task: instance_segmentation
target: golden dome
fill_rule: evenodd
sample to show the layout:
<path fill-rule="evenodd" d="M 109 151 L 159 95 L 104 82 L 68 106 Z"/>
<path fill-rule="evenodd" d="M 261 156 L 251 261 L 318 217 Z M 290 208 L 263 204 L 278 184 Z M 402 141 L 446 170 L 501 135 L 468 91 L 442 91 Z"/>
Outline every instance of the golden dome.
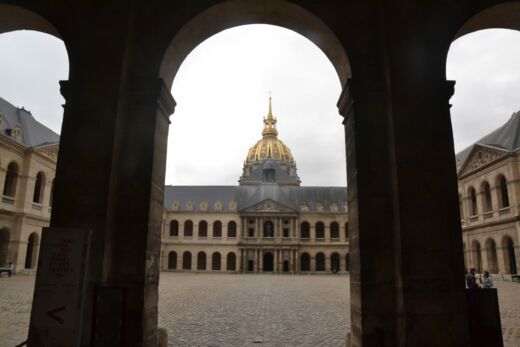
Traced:
<path fill-rule="evenodd" d="M 282 161 L 291 164 L 295 163 L 290 150 L 284 143 L 277 138 L 278 132 L 276 128 L 276 118 L 272 115 L 271 97 L 269 97 L 269 108 L 268 115 L 263 120 L 264 124 L 264 128 L 262 132 L 263 138 L 257 142 L 254 146 L 249 149 L 246 160 L 247 164 L 256 161 L 271 160 Z"/>

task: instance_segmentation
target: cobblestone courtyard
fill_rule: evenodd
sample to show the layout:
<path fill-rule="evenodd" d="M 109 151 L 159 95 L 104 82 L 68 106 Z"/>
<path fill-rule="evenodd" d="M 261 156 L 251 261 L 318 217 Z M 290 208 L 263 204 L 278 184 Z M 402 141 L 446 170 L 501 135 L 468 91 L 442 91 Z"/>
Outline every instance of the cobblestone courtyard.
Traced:
<path fill-rule="evenodd" d="M 320 275 L 307 276 L 263 275 L 191 274 L 173 273 L 162 273 L 160 287 L 159 325 L 168 330 L 170 346 L 345 346 L 345 334 L 349 329 L 350 321 L 348 306 L 348 276 Z M 34 276 L 19 275 L 0 279 L 0 347 L 12 347 L 25 340 L 26 336 L 34 283 Z M 496 281 L 499 292 L 500 306 L 506 347 L 520 347 L 520 284 Z"/>

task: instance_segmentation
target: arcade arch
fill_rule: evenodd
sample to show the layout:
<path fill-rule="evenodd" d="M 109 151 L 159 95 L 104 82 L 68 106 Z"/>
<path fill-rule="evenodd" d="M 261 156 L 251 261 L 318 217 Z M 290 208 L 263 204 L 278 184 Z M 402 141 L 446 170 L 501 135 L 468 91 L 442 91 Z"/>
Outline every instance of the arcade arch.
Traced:
<path fill-rule="evenodd" d="M 30 234 L 30 235 L 27 242 L 27 247 L 25 261 L 25 269 L 32 269 L 36 268 L 39 246 L 39 238 L 38 233 L 34 232 Z"/>
<path fill-rule="evenodd" d="M 0 229 L 0 266 L 4 266 L 8 264 L 8 262 L 12 262 L 12 260 L 8 258 L 9 256 L 9 247 L 11 236 L 10 232 L 7 228 L 4 228 Z"/>

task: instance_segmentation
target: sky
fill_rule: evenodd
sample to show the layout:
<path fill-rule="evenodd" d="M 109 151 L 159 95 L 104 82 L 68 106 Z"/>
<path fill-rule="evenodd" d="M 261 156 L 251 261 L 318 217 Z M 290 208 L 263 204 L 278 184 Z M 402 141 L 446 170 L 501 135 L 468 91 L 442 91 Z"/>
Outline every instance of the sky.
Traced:
<path fill-rule="evenodd" d="M 283 28 L 266 25 L 249 25 L 226 30 L 213 36 L 196 47 L 182 64 L 172 86 L 172 94 L 177 102 L 175 113 L 171 116 L 166 179 L 166 184 L 187 185 L 236 185 L 248 150 L 261 138 L 262 119 L 267 113 L 269 92 L 272 96 L 273 112 L 278 120 L 279 138 L 292 150 L 303 186 L 342 186 L 346 184 L 344 133 L 336 105 L 340 92 L 340 82 L 332 65 L 320 49 L 303 36 Z M 508 30 L 486 30 L 464 36 L 453 43 L 447 60 L 447 78 L 457 82 L 451 109 L 456 151 L 461 150 L 504 123 L 520 106 L 520 33 Z M 0 35 L 0 96 L 17 106 L 24 106 L 40 121 L 58 133 L 61 127 L 63 99 L 60 94 L 58 81 L 68 79 L 68 61 L 65 47 L 59 39 L 38 32 L 20 31 Z"/>

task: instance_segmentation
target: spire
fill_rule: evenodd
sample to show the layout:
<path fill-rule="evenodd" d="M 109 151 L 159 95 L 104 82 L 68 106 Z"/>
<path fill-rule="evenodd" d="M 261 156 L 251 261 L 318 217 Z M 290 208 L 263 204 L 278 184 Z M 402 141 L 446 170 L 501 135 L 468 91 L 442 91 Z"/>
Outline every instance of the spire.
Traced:
<path fill-rule="evenodd" d="M 272 111 L 272 101 L 271 92 L 269 98 L 269 103 L 268 118 L 271 117 L 269 118 L 273 118 Z"/>
<path fill-rule="evenodd" d="M 263 137 L 269 136 L 273 136 L 275 137 L 279 134 L 276 128 L 277 119 L 273 116 L 272 111 L 272 99 L 270 94 L 269 99 L 269 103 L 268 114 L 266 118 L 265 116 L 263 120 L 264 124 L 264 128 L 262 132 Z"/>

